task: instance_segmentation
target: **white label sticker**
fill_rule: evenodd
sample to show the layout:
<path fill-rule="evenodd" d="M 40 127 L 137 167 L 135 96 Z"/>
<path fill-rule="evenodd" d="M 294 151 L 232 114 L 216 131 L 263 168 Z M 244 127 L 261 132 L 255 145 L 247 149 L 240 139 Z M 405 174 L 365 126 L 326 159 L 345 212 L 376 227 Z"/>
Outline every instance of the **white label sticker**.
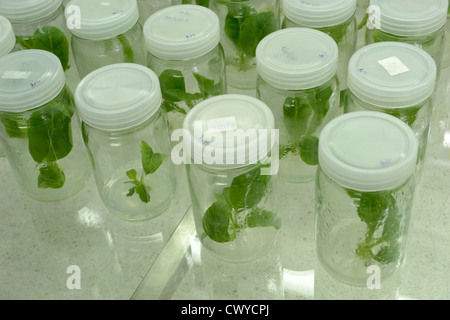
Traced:
<path fill-rule="evenodd" d="M 223 118 L 213 119 L 207 121 L 208 131 L 213 132 L 220 132 L 236 130 L 237 129 L 237 125 L 235 117 L 227 117 Z"/>
<path fill-rule="evenodd" d="M 411 70 L 399 59 L 395 56 L 393 56 L 388 58 L 380 60 L 377 62 L 392 76 L 393 76 L 408 72 Z"/>

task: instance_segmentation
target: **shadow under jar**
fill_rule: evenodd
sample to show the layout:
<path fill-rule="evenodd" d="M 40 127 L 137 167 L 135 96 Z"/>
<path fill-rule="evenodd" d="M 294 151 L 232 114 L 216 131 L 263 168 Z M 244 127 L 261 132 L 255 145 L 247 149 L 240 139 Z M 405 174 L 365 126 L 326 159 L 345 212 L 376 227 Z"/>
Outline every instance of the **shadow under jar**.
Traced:
<path fill-rule="evenodd" d="M 143 37 L 142 26 L 138 23 L 139 16 L 139 12 L 136 0 L 113 0 L 107 1 L 108 5 L 103 5 L 101 1 L 81 0 L 73 0 L 68 3 L 68 8 L 78 7 L 80 11 L 79 26 L 70 29 L 72 35 L 71 39 L 72 49 L 79 73 L 82 78 L 91 72 L 98 68 L 112 64 L 119 63 L 132 63 L 145 64 L 145 51 L 143 43 Z M 66 17 L 69 21 L 73 15 L 73 12 L 66 9 Z"/>
<path fill-rule="evenodd" d="M 0 72 L 2 76 L 0 80 L 0 137 L 5 148 L 5 152 L 14 174 L 21 188 L 32 198 L 43 201 L 55 201 L 65 199 L 74 195 L 84 187 L 91 172 L 87 154 L 84 149 L 76 110 L 71 91 L 65 84 L 65 78 L 62 66 L 58 57 L 47 51 L 33 49 L 12 53 L 0 59 Z"/>
<path fill-rule="evenodd" d="M 160 107 L 162 100 L 157 76 L 149 68 L 136 64 L 123 63 L 99 68 L 84 78 L 77 89 L 75 96 L 76 102 L 82 121 L 83 138 L 90 155 L 94 174 L 99 193 L 105 205 L 112 214 L 122 219 L 130 221 L 144 221 L 160 215 L 169 208 L 174 196 L 176 179 L 174 167 L 170 155 L 170 145 L 166 118 Z"/>

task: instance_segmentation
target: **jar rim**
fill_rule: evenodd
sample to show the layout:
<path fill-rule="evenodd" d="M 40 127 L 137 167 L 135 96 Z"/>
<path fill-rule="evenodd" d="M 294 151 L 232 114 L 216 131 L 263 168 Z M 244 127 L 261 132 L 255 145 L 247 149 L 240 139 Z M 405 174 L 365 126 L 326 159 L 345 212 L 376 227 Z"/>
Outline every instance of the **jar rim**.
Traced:
<path fill-rule="evenodd" d="M 0 57 L 1 57 L 9 53 L 14 47 L 16 43 L 16 40 L 14 32 L 12 26 L 10 22 L 6 17 L 0 16 Z"/>
<path fill-rule="evenodd" d="M 22 1 L 12 0 L 5 0 L 0 3 L 0 14 L 8 19 L 12 24 L 25 22 L 37 20 L 47 16 L 56 11 L 62 4 L 62 0 L 26 0 Z"/>

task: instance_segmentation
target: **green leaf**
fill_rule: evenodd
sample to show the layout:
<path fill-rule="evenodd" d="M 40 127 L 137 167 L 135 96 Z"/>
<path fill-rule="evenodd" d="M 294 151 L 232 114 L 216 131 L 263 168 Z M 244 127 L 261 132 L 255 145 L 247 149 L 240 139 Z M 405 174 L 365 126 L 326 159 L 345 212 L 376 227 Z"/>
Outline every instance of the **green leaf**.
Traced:
<path fill-rule="evenodd" d="M 239 38 L 239 42 L 238 46 L 242 52 L 251 57 L 256 57 L 256 49 L 259 43 L 264 37 L 278 29 L 277 20 L 273 12 L 268 11 L 253 15 L 249 15 L 243 22 L 241 26 L 241 32 Z"/>
<path fill-rule="evenodd" d="M 249 228 L 262 227 L 273 227 L 278 230 L 281 228 L 281 219 L 277 215 L 270 211 L 258 208 L 256 208 L 247 215 L 245 219 L 247 224 Z"/>
<path fill-rule="evenodd" d="M 126 172 L 127 177 L 133 180 L 135 180 L 137 178 L 137 174 L 136 170 L 133 169 Z"/>
<path fill-rule="evenodd" d="M 187 113 L 183 108 L 179 107 L 176 103 L 170 102 L 164 100 L 161 105 L 161 108 L 167 113 L 174 111 L 184 114 L 188 114 Z"/>
<path fill-rule="evenodd" d="M 142 141 L 141 144 L 141 156 L 142 164 L 145 174 L 151 174 L 155 173 L 162 164 L 163 162 L 167 157 L 166 155 L 158 153 L 154 153 L 152 148 L 144 141 Z"/>
<path fill-rule="evenodd" d="M 39 169 L 40 174 L 38 178 L 38 188 L 46 189 L 47 188 L 57 189 L 62 188 L 65 182 L 65 176 L 64 172 L 60 169 L 56 163 L 49 163 Z"/>
<path fill-rule="evenodd" d="M 304 136 L 306 137 L 302 138 L 299 145 L 300 155 L 303 161 L 304 162 L 309 165 L 314 166 L 318 165 L 318 154 L 319 140 L 317 137 L 313 136 Z"/>
<path fill-rule="evenodd" d="M 226 93 L 225 92 L 224 87 L 222 83 L 215 84 L 214 80 L 210 79 L 207 78 L 199 74 L 194 72 L 193 74 L 198 84 L 200 91 L 202 95 L 201 99 L 205 99 L 211 96 L 215 96 Z"/>
<path fill-rule="evenodd" d="M 395 199 L 391 191 L 367 192 L 363 192 L 347 189 L 347 193 L 352 198 L 359 217 L 367 226 L 367 230 L 364 241 L 358 245 L 357 254 L 365 260 L 367 265 L 371 264 L 375 261 L 385 264 L 395 262 L 398 258 L 400 254 L 400 245 L 397 241 L 400 230 L 400 219 Z"/>
<path fill-rule="evenodd" d="M 411 127 L 412 127 L 416 120 L 419 113 L 423 106 L 412 106 L 414 107 L 402 108 L 397 108 L 389 110 L 384 110 L 385 113 L 389 114 L 398 118 L 407 124 Z"/>
<path fill-rule="evenodd" d="M 16 115 L 12 115 L 7 113 L 3 113 L 1 114 L 0 115 L 0 121 L 3 125 L 5 128 L 5 130 L 9 137 L 14 138 L 25 138 L 27 135 L 27 125 L 26 121 L 22 118 L 18 118 Z"/>
<path fill-rule="evenodd" d="M 134 54 L 133 49 L 131 45 L 129 40 L 124 36 L 126 35 L 120 34 L 122 35 L 118 35 L 117 38 L 121 44 L 122 45 L 122 49 L 124 56 L 124 62 L 127 63 L 134 63 Z"/>
<path fill-rule="evenodd" d="M 283 122 L 290 137 L 293 141 L 298 143 L 306 132 L 308 128 L 309 120 L 313 113 L 314 112 L 313 107 L 315 100 L 314 96 L 310 95 L 307 95 L 302 97 L 289 97 L 285 99 L 283 106 Z"/>
<path fill-rule="evenodd" d="M 169 102 L 178 102 L 186 100 L 186 89 L 185 80 L 183 75 L 181 71 L 177 70 L 168 69 L 163 71 L 159 77 L 160 84 L 162 93 L 163 99 Z"/>
<path fill-rule="evenodd" d="M 32 113 L 28 122 L 28 130 L 29 150 L 32 157 L 37 163 L 52 162 L 65 157 L 71 152 L 73 145 L 71 125 L 71 115 L 63 104 L 55 103 L 47 106 Z"/>
<path fill-rule="evenodd" d="M 203 228 L 208 237 L 210 237 L 213 241 L 221 243 L 225 243 L 234 240 L 236 237 L 236 231 L 232 227 L 232 209 L 228 203 L 220 200 L 215 202 L 208 208 L 203 217 L 202 222 Z"/>
<path fill-rule="evenodd" d="M 247 173 L 234 178 L 230 186 L 230 187 L 224 189 L 223 195 L 235 210 L 240 211 L 245 209 L 254 207 L 259 204 L 266 194 L 267 189 L 271 179 L 271 176 L 265 175 L 261 175 L 261 169 L 260 167 Z"/>
<path fill-rule="evenodd" d="M 138 194 L 141 201 L 145 203 L 149 203 L 150 201 L 150 195 L 147 187 L 144 182 L 144 175 L 141 179 L 140 183 L 136 186 L 135 190 L 137 194 Z"/>
<path fill-rule="evenodd" d="M 32 48 L 37 49 L 45 50 L 51 52 L 57 56 L 61 62 L 64 71 L 68 70 L 69 56 L 69 42 L 65 34 L 61 30 L 56 27 L 52 26 L 44 26 L 36 30 L 33 35 Z"/>

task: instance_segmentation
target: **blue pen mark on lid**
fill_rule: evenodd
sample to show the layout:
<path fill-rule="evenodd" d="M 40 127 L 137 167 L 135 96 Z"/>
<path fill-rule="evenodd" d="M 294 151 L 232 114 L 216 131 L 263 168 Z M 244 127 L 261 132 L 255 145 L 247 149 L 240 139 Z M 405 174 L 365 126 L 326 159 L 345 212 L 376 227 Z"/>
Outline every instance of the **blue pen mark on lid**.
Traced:
<path fill-rule="evenodd" d="M 380 162 L 382 166 L 386 166 L 390 164 L 392 160 L 390 159 L 386 159 L 384 160 L 380 160 Z"/>
<path fill-rule="evenodd" d="M 33 88 L 40 84 L 41 81 L 40 80 L 36 80 L 36 81 L 30 83 L 31 88 Z"/>

